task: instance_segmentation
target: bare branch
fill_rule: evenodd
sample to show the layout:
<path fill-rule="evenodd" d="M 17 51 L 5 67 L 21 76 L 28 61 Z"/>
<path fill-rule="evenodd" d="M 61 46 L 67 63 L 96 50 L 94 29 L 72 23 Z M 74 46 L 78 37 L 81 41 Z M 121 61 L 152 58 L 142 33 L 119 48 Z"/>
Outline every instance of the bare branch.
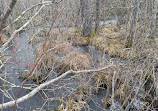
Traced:
<path fill-rule="evenodd" d="M 56 78 L 42 84 L 37 87 L 29 93 L 26 95 L 16 100 L 8 102 L 1 104 L 0 105 L 0 109 L 1 109 L 13 106 L 15 103 L 16 101 L 16 103 L 20 103 L 32 97 L 33 96 L 42 89 L 47 86 L 57 81 L 58 81 L 63 78 L 69 75 L 70 74 L 78 74 L 83 73 L 96 72 L 101 71 L 108 68 L 112 66 L 115 66 L 113 65 L 109 65 L 104 67 L 100 69 L 85 70 L 77 71 L 70 70 L 64 73 L 60 76 Z"/>
<path fill-rule="evenodd" d="M 45 1 L 34 5 L 27 9 L 22 12 L 13 22 L 6 27 L 4 29 L 8 30 L 6 29 L 10 28 L 10 26 L 14 24 L 16 22 L 27 12 L 33 8 L 40 5 L 45 5 L 43 4 L 48 5 L 54 3 L 51 1 Z"/>
<path fill-rule="evenodd" d="M 9 8 L 3 17 L 0 24 L 0 33 L 2 29 L 3 29 L 6 22 L 6 20 L 9 16 L 11 13 L 11 12 L 13 9 L 17 1 L 18 0 L 12 0 L 11 4 L 10 4 Z"/>
<path fill-rule="evenodd" d="M 31 17 L 31 19 L 26 22 L 23 26 L 13 32 L 13 33 L 6 43 L 2 45 L 2 49 L 1 47 L 0 52 L 4 51 L 2 50 L 5 49 L 5 48 L 11 41 L 12 40 L 14 39 L 15 35 L 27 26 L 37 15 L 44 7 L 45 6 L 47 5 L 42 5 L 39 10 L 35 13 L 33 17 Z"/>

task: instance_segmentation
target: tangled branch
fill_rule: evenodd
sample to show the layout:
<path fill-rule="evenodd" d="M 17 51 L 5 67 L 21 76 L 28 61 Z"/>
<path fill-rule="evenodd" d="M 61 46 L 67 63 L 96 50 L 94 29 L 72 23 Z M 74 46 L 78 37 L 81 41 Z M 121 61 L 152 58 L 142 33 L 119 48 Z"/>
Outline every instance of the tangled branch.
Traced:
<path fill-rule="evenodd" d="M 58 81 L 63 78 L 69 75 L 70 74 L 78 74 L 83 73 L 96 72 L 101 71 L 110 67 L 114 65 L 109 65 L 107 66 L 106 66 L 100 69 L 85 70 L 78 71 L 70 70 L 64 73 L 58 77 L 47 82 L 43 83 L 31 91 L 31 92 L 24 96 L 16 100 L 8 102 L 1 104 L 0 105 L 0 109 L 1 109 L 13 106 L 15 103 L 16 101 L 16 103 L 20 103 L 32 97 L 33 96 L 42 89 L 47 86 L 57 81 Z"/>

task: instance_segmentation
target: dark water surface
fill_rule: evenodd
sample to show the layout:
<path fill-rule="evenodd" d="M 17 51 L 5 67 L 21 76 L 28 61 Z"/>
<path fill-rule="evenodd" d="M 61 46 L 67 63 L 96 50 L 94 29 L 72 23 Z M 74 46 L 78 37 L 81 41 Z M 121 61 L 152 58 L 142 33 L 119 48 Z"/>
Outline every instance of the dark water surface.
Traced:
<path fill-rule="evenodd" d="M 58 98 L 66 99 L 69 96 L 71 96 L 71 92 L 76 90 L 78 89 L 80 85 L 76 79 L 68 79 L 72 77 L 70 75 L 62 80 L 59 81 L 47 87 L 46 89 L 52 89 L 54 90 L 40 91 L 32 97 L 27 100 L 23 102 L 18 104 L 16 111 L 29 111 L 38 110 L 42 111 L 43 109 L 47 111 L 50 111 L 55 110 L 58 105 L 60 105 L 60 101 L 56 100 L 53 100 L 49 101 L 49 99 Z M 21 45 L 17 48 L 14 60 L 16 62 L 24 63 L 35 63 L 33 62 L 34 54 L 34 50 L 30 44 L 26 44 L 29 38 L 29 34 L 28 36 L 27 32 L 22 32 L 21 34 L 20 32 L 20 37 L 16 37 L 15 41 L 14 39 L 15 45 L 19 40 L 19 43 L 17 44 Z M 76 50 L 82 53 L 86 53 L 92 57 L 93 68 L 97 68 L 98 62 L 100 61 L 105 64 L 104 65 L 104 66 L 108 64 L 110 59 L 115 63 L 113 64 L 125 63 L 125 60 L 119 60 L 116 58 L 111 58 L 106 54 L 105 54 L 101 56 L 100 51 L 96 50 L 95 47 L 91 46 L 82 46 L 78 47 L 73 47 L 73 50 Z M 6 74 L 6 79 L 7 81 L 19 86 L 23 81 L 23 80 L 19 78 L 19 74 L 22 74 L 30 68 L 32 69 L 34 67 L 31 65 L 28 67 L 25 65 L 10 64 L 6 64 L 2 70 L 2 74 Z M 106 89 L 100 89 L 97 94 L 94 90 L 93 94 L 87 102 L 90 108 L 95 111 L 103 111 L 104 107 L 102 103 L 102 99 L 105 97 L 106 93 Z M 20 88 L 5 86 L 7 87 L 0 88 L 4 91 L 9 92 L 6 94 L 10 94 L 10 96 L 8 95 L 11 98 L 7 98 L 6 95 L 2 95 L 5 93 L 0 93 L 0 104 L 3 103 L 8 102 L 15 99 L 19 92 Z M 37 86 L 33 81 L 27 81 L 25 87 L 33 87 L 33 88 Z M 26 89 L 24 88 L 21 93 L 20 96 L 21 97 L 29 93 L 32 90 Z M 7 50 L 6 49 L 5 54 L 8 54 L 13 53 L 11 49 L 11 48 Z M 4 111 L 12 111 L 14 107 L 10 107 L 6 109 L 1 110 Z M 116 109 L 120 109 L 120 105 L 116 102 L 115 105 L 114 105 Z M 117 22 L 115 21 L 107 21 L 105 22 L 101 22 L 102 25 L 107 24 L 110 22 Z M 6 85 L 9 83 L 4 82 L 0 80 L 1 85 Z M 12 58 L 6 62 L 12 62 L 13 60 Z M 60 88 L 59 89 L 60 86 L 65 86 Z M 108 109 L 106 110 L 110 110 L 112 109 Z"/>
<path fill-rule="evenodd" d="M 32 97 L 25 101 L 18 104 L 18 107 L 15 109 L 18 111 L 29 111 L 43 109 L 50 111 L 48 110 L 54 109 L 54 111 L 59 104 L 60 106 L 60 102 L 56 100 L 51 101 L 45 101 L 49 98 L 61 97 L 65 98 L 69 96 L 70 96 L 70 91 L 67 89 L 72 90 L 70 89 L 76 90 L 79 86 L 78 81 L 74 79 L 65 80 L 69 78 L 69 76 L 62 81 L 62 80 L 50 86 L 49 85 L 50 89 L 55 89 L 54 91 L 41 91 Z M 30 64 L 28 63 L 33 63 L 34 53 L 34 49 L 30 46 L 32 45 L 27 44 L 27 40 L 29 39 L 29 34 L 28 36 L 26 32 L 20 33 L 20 37 L 18 37 L 14 40 L 15 44 L 19 41 L 18 45 L 14 46 L 15 47 L 19 46 L 14 57 L 14 62 L 19 62 L 25 65 L 10 64 L 6 64 L 2 70 L 2 74 L 6 73 L 6 79 L 7 81 L 16 85 L 20 86 L 24 79 L 20 79 L 18 75 L 22 74 L 29 69 L 26 67 L 25 63 Z M 82 53 L 84 53 L 89 54 L 92 58 L 93 64 L 94 62 L 93 67 L 96 67 L 98 62 L 99 55 L 99 51 L 97 51 L 94 47 L 90 46 L 82 46 L 80 47 L 73 47 L 73 50 L 76 50 Z M 91 108 L 95 110 L 102 110 L 102 105 L 101 101 L 105 95 L 106 94 L 106 90 L 100 90 L 100 92 L 96 94 L 94 92 L 94 95 L 90 98 L 92 98 L 88 103 L 90 107 Z M 11 98 L 7 98 L 3 93 L 0 93 L 0 103 L 3 103 L 8 102 L 15 99 L 20 89 L 19 87 L 7 87 L 3 88 L 2 89 L 2 90 L 7 91 Z M 26 89 L 24 88 L 21 93 L 19 98 L 29 93 L 32 90 Z M 27 84 L 24 86 L 34 87 L 38 85 L 31 81 L 27 81 Z M 109 59 L 108 55 L 105 55 L 102 59 L 101 61 L 105 60 L 105 64 L 107 64 L 109 60 L 107 59 Z M 10 54 L 10 53 L 14 54 L 11 48 L 7 50 L 6 49 L 5 54 Z M 12 111 L 14 107 L 10 107 L 6 109 L 3 109 L 3 111 Z M 60 86 L 65 86 L 63 85 L 67 84 L 66 89 L 64 88 L 57 89 Z M 12 58 L 6 62 L 12 63 L 13 62 L 13 58 Z M 1 81 L 2 86 L 3 84 L 7 85 L 7 83 L 5 83 Z M 33 69 L 33 66 L 28 67 Z"/>

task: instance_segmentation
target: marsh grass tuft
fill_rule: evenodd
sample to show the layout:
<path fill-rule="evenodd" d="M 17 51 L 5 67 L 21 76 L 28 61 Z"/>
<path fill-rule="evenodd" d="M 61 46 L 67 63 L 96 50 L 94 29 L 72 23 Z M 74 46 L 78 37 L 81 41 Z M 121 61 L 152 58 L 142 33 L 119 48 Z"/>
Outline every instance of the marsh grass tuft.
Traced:
<path fill-rule="evenodd" d="M 79 53 L 77 52 L 70 52 L 70 53 L 65 56 L 67 57 L 64 57 L 60 64 L 58 68 L 59 68 L 59 72 L 62 73 L 63 73 L 71 69 L 76 70 L 82 70 L 89 69 L 91 68 L 91 64 L 90 57 L 88 55 Z"/>

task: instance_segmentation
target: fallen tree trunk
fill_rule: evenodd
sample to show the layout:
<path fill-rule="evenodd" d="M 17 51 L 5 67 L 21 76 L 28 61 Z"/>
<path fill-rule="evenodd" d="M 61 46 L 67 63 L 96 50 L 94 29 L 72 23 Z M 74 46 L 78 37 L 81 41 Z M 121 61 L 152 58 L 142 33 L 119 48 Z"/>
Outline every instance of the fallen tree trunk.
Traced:
<path fill-rule="evenodd" d="M 63 78 L 69 75 L 70 74 L 76 74 L 83 73 L 96 72 L 101 71 L 108 68 L 112 66 L 115 66 L 113 65 L 109 65 L 100 69 L 85 70 L 80 71 L 76 71 L 70 70 L 64 73 L 58 77 L 47 82 L 43 83 L 31 91 L 31 92 L 24 96 L 16 100 L 8 102 L 1 104 L 0 105 L 0 109 L 1 109 L 13 106 L 14 106 L 16 101 L 17 104 L 22 102 L 32 97 L 33 96 L 42 89 L 47 86 L 57 81 L 58 81 Z"/>

